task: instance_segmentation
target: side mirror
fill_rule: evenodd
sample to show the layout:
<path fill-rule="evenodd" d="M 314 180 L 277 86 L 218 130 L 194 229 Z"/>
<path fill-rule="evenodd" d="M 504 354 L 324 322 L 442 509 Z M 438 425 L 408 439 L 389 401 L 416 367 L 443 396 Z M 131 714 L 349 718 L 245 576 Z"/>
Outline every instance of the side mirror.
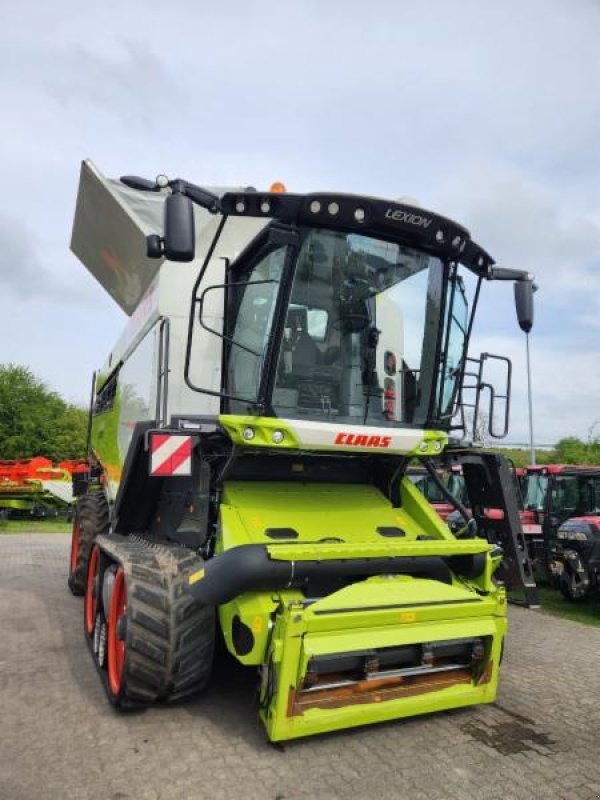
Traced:
<path fill-rule="evenodd" d="M 536 288 L 531 280 L 524 280 L 520 281 L 516 281 L 514 285 L 515 297 L 515 304 L 518 321 L 521 330 L 528 334 L 532 330 L 534 319 L 534 312 L 533 295 Z"/>
<path fill-rule="evenodd" d="M 164 216 L 164 255 L 166 259 L 178 262 L 189 262 L 193 260 L 195 255 L 195 231 L 193 205 L 192 200 L 181 192 L 175 191 L 165 199 Z"/>

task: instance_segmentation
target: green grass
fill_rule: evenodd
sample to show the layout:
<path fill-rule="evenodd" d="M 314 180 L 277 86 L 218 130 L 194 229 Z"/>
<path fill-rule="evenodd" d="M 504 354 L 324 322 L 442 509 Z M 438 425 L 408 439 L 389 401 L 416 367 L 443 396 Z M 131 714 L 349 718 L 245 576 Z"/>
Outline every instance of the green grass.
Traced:
<path fill-rule="evenodd" d="M 0 534 L 29 533 L 71 533 L 71 523 L 64 519 L 56 519 L 8 520 L 0 519 Z"/>
<path fill-rule="evenodd" d="M 589 625 L 600 627 L 600 596 L 596 594 L 577 602 L 568 601 L 563 596 L 559 589 L 552 588 L 547 581 L 537 579 L 537 587 L 541 613 Z M 523 593 L 516 590 L 507 592 L 510 599 L 522 599 Z"/>
<path fill-rule="evenodd" d="M 577 602 L 572 602 L 565 599 L 559 590 L 548 587 L 541 584 L 538 588 L 541 610 L 544 613 L 589 625 L 600 626 L 600 597 L 596 595 L 589 597 Z"/>

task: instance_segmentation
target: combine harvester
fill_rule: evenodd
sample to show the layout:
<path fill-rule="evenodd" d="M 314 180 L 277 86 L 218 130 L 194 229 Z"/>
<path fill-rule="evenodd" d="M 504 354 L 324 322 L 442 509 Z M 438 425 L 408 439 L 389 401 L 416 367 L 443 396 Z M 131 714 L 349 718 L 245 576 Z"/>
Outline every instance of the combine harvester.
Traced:
<path fill-rule="evenodd" d="M 85 629 L 92 656 L 112 704 L 122 708 L 179 700 L 203 689 L 209 680 L 216 636 L 222 637 L 231 656 L 259 671 L 259 713 L 270 740 L 280 740 L 495 700 L 506 624 L 506 592 L 493 578 L 503 552 L 468 529 L 463 539 L 454 537 L 406 475 L 411 459 L 429 460 L 449 448 L 461 457 L 471 504 L 503 508 L 513 572 L 533 603 L 536 589 L 526 560 L 508 464 L 501 456 L 471 450 L 452 437 L 461 403 L 467 350 L 480 288 L 485 281 L 516 281 L 518 313 L 531 314 L 532 282 L 528 273 L 499 268 L 462 226 L 431 212 L 387 200 L 337 193 L 289 194 L 284 191 L 208 190 L 181 180 L 105 179 L 89 161 L 83 163 L 72 242 L 73 251 L 132 319 L 94 382 L 91 407 L 90 471 L 81 491 L 74 527 L 69 584 L 74 594 L 84 594 Z M 475 292 L 470 313 L 463 273 Z"/>
<path fill-rule="evenodd" d="M 73 502 L 72 477 L 74 470 L 80 468 L 76 462 L 62 462 L 55 466 L 50 459 L 40 456 L 31 459 L 11 460 L 0 460 L 0 512 L 3 516 L 38 517 L 55 516 L 68 513 Z"/>

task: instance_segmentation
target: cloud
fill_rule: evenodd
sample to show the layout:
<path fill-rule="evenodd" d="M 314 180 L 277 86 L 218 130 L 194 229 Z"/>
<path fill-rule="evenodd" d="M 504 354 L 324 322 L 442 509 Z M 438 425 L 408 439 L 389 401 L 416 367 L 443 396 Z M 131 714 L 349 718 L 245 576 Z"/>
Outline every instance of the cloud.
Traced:
<path fill-rule="evenodd" d="M 600 281 L 600 225 L 593 219 L 577 209 L 570 209 L 561 196 L 560 187 L 534 180 L 530 175 L 507 164 L 500 166 L 479 164 L 466 171 L 465 183 L 470 189 L 468 196 L 463 196 L 460 201 L 469 224 L 486 243 L 499 262 L 531 270 L 541 276 L 551 278 L 552 286 L 561 290 L 565 288 L 578 288 L 583 278 Z"/>
<path fill-rule="evenodd" d="M 590 426 L 599 416 L 600 374 L 597 352 L 589 349 L 578 351 L 568 346 L 546 339 L 531 338 L 531 351 L 532 390 L 535 438 L 538 444 L 552 444 L 562 437 L 577 435 L 584 439 Z M 513 400 L 508 441 L 524 443 L 529 440 L 525 346 L 525 342 L 508 336 L 479 336 L 478 343 L 483 351 L 504 354 L 513 361 Z"/>
<path fill-rule="evenodd" d="M 118 37 L 118 51 L 97 53 L 89 46 L 77 45 L 67 48 L 60 46 L 60 42 L 53 44 L 48 55 L 53 60 L 53 70 L 41 76 L 41 86 L 61 105 L 67 108 L 78 108 L 80 113 L 104 111 L 113 116 L 117 116 L 124 124 L 136 124 L 147 129 L 154 127 L 162 115 L 172 113 L 183 100 L 175 80 L 171 79 L 163 63 L 154 53 L 149 45 L 123 37 Z"/>
<path fill-rule="evenodd" d="M 5 302 L 7 293 L 20 302 L 41 298 L 47 303 L 62 306 L 74 303 L 88 305 L 94 303 L 94 298 L 84 280 L 73 279 L 60 271 L 51 269 L 39 255 L 35 235 L 29 227 L 19 220 L 11 217 L 0 211 L 0 284 L 2 288 Z"/>
<path fill-rule="evenodd" d="M 2 244 L 0 251 L 0 282 L 4 289 L 8 290 L 21 297 L 33 294 L 42 294 L 52 286 L 41 266 L 33 245 L 31 233 L 23 223 L 0 213 L 0 240 Z"/>
<path fill-rule="evenodd" d="M 503 265 L 535 271 L 539 284 L 532 344 L 538 435 L 547 440 L 569 430 L 585 436 L 586 422 L 598 406 L 600 291 L 600 92 L 600 5 L 586 0 L 537 0 L 482 4 L 476 0 L 406 4 L 383 0 L 366 15 L 361 0 L 250 3 L 234 0 L 218 5 L 105 1 L 95 6 L 64 0 L 48 5 L 25 0 L 15 5 L 0 33 L 4 64 L 0 79 L 3 114 L 4 184 L 11 187 L 0 196 L 0 284 L 0 320 L 14 313 L 15 298 L 35 305 L 36 321 L 52 326 L 54 339 L 37 339 L 33 349 L 31 320 L 24 314 L 11 321 L 13 358 L 31 359 L 56 377 L 57 387 L 70 396 L 85 381 L 74 371 L 72 326 L 77 324 L 77 362 L 102 360 L 123 319 L 68 251 L 80 159 L 91 156 L 106 175 L 136 173 L 151 177 L 161 171 L 206 183 L 267 186 L 277 178 L 298 192 L 330 188 L 391 197 L 409 195 L 471 227 L 475 239 Z M 515 320 L 511 285 L 485 286 L 473 346 L 516 356 L 514 431 L 523 431 L 524 344 Z"/>
<path fill-rule="evenodd" d="M 600 346 L 591 338 L 600 318 L 600 216 L 596 216 L 591 208 L 565 203 L 560 184 L 537 180 L 523 169 L 509 163 L 486 162 L 468 162 L 463 166 L 461 187 L 446 195 L 452 214 L 466 223 L 476 240 L 490 252 L 499 265 L 527 270 L 535 274 L 539 290 L 535 300 L 536 310 L 535 335 L 555 336 L 558 348 L 570 340 L 574 346 L 580 346 L 583 340 L 600 352 Z M 506 329 L 513 321 L 512 294 L 491 283 L 486 289 L 482 306 L 482 318 L 485 326 L 497 332 Z"/>

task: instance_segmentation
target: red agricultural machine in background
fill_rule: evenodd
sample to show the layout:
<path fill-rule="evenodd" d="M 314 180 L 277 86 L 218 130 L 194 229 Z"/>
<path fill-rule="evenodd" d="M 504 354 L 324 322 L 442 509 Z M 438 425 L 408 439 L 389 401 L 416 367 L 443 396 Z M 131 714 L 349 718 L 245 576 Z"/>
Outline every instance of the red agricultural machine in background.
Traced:
<path fill-rule="evenodd" d="M 577 600 L 600 588 L 600 466 L 551 464 L 527 467 L 522 483 L 523 504 L 522 525 L 530 557 L 536 569 L 545 573 L 552 582 L 556 583 L 565 597 L 570 600 Z"/>
<path fill-rule="evenodd" d="M 410 467 L 410 477 L 457 538 L 480 537 L 497 546 L 502 557 L 502 563 L 497 575 L 509 589 L 524 588 L 524 598 L 514 597 L 514 601 L 532 606 L 538 605 L 532 566 L 529 556 L 529 550 L 523 528 L 523 504 L 520 486 L 523 470 L 508 465 L 504 473 L 501 486 L 491 472 L 486 472 L 486 480 L 475 485 L 474 465 L 468 452 L 457 449 L 438 458 L 423 459 L 420 465 Z M 491 461 L 496 455 L 492 452 L 481 451 L 481 456 Z"/>
<path fill-rule="evenodd" d="M 568 600 L 578 600 L 600 589 L 600 466 L 549 464 L 514 469 L 515 489 L 524 544 L 530 562 L 537 573 L 542 575 L 560 590 Z M 459 467 L 446 465 L 444 469 L 436 469 L 437 477 L 454 497 L 454 510 L 450 511 L 451 499 L 429 473 L 421 470 L 414 481 L 428 498 L 437 492 L 441 501 L 434 506 L 456 536 L 474 516 L 466 503 L 464 478 Z M 504 525 L 504 511 L 489 505 L 483 508 L 476 520 L 477 528 L 491 541 L 501 543 Z M 463 481 L 456 481 L 457 470 Z"/>
<path fill-rule="evenodd" d="M 410 466 L 408 476 L 422 493 L 441 518 L 446 521 L 456 508 L 455 504 L 451 503 L 442 492 L 437 482 L 433 480 L 431 476 L 426 469 L 420 466 Z M 464 504 L 466 500 L 466 493 L 464 479 L 459 465 L 448 469 L 438 471 L 438 476 L 452 496 Z"/>
<path fill-rule="evenodd" d="M 30 459 L 12 460 L 0 460 L 0 516 L 40 517 L 68 515 L 73 501 L 73 493 L 72 484 L 78 474 L 87 472 L 87 463 L 74 460 L 65 460 L 56 465 L 49 459 L 42 456 L 38 456 Z"/>

